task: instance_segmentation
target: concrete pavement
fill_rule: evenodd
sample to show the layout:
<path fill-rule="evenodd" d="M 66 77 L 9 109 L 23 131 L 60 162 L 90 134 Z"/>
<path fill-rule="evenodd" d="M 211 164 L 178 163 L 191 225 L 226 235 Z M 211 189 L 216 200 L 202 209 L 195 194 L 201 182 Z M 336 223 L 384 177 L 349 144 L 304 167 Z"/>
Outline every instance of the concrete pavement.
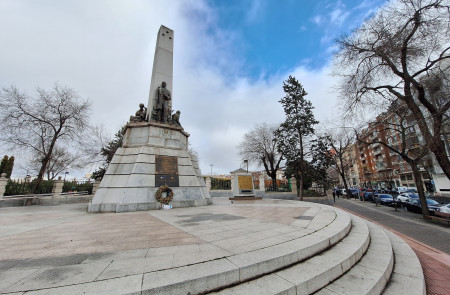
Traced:
<path fill-rule="evenodd" d="M 87 204 L 68 204 L 62 205 L 0 208 L 0 293 L 13 294 L 168 294 L 205 293 L 217 290 L 234 293 L 240 290 L 256 290 L 260 285 L 257 280 L 278 288 L 278 292 L 311 292 L 351 294 L 371 293 L 376 290 L 381 291 L 387 286 L 408 285 L 419 295 L 424 287 L 422 271 L 415 255 L 410 255 L 409 265 L 394 264 L 397 248 L 410 248 L 406 244 L 392 238 L 380 228 L 332 207 L 312 203 L 281 200 L 239 201 L 233 204 L 226 198 L 214 198 L 214 206 L 120 213 L 90 214 L 86 212 Z M 353 271 L 362 279 L 359 285 L 362 289 L 355 288 Z M 414 271 L 408 276 L 401 275 L 404 268 Z M 364 270 L 369 277 L 361 276 L 358 269 Z M 265 289 L 267 294 L 273 294 L 275 290 Z M 306 274 L 298 278 L 300 271 Z"/>

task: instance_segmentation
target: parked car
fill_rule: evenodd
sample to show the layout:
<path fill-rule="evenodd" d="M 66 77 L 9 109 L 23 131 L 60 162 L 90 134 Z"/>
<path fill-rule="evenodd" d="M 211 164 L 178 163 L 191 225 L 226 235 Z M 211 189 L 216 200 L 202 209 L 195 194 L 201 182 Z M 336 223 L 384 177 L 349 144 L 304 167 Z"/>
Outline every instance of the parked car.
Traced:
<path fill-rule="evenodd" d="M 362 202 L 363 200 L 364 197 L 364 201 L 372 201 L 373 203 L 373 192 L 369 191 L 366 191 L 362 193 L 359 198 Z"/>
<path fill-rule="evenodd" d="M 416 199 L 411 199 L 407 202 L 405 203 L 405 207 L 407 211 L 409 211 L 422 214 L 421 202 L 418 198 Z M 429 199 L 426 199 L 430 215 L 434 215 L 434 212 L 441 209 L 439 208 L 443 206 L 438 202 L 432 199 L 427 198 Z"/>
<path fill-rule="evenodd" d="M 348 190 L 352 193 L 351 194 L 352 198 L 356 198 L 355 199 L 359 197 L 359 193 L 360 193 L 359 189 L 356 189 L 352 188 Z"/>
<path fill-rule="evenodd" d="M 404 192 L 406 193 L 401 193 L 401 194 L 397 196 L 397 201 L 403 204 L 403 203 L 407 202 L 411 199 L 417 199 L 420 197 L 416 194 L 410 193 L 408 193 Z"/>
<path fill-rule="evenodd" d="M 394 203 L 394 199 L 392 195 L 386 194 L 375 194 L 374 197 L 374 202 L 379 203 L 383 205 L 391 205 Z"/>
<path fill-rule="evenodd" d="M 450 203 L 448 204 L 442 205 L 437 211 L 444 213 L 446 213 L 450 214 Z"/>

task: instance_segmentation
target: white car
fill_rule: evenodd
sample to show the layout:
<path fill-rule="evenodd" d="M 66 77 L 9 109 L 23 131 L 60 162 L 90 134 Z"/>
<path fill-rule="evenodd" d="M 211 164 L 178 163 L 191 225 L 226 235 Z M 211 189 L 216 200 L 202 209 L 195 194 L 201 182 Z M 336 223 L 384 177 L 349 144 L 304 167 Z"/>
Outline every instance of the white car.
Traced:
<path fill-rule="evenodd" d="M 450 203 L 448 204 L 446 204 L 440 207 L 438 211 L 444 213 L 446 213 L 450 214 Z"/>
<path fill-rule="evenodd" d="M 418 195 L 417 194 L 409 193 L 401 193 L 401 194 L 397 196 L 397 201 L 400 202 L 404 203 L 405 202 L 409 202 L 410 198 L 418 198 Z"/>

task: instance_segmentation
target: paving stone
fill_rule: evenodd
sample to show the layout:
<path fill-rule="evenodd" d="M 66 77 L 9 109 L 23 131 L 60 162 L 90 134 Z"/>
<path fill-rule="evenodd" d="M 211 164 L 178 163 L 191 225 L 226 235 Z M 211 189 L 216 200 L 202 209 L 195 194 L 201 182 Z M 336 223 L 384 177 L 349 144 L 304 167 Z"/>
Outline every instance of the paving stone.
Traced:
<path fill-rule="evenodd" d="M 75 265 L 40 269 L 29 276 L 24 280 L 18 282 L 5 289 L 5 291 L 10 292 L 25 291 L 56 287 L 60 286 L 85 283 L 94 281 L 103 270 L 107 267 L 109 263 L 101 262 L 97 263 L 83 264 Z"/>
<path fill-rule="evenodd" d="M 4 271 L 0 273 L 0 293 L 2 291 L 1 290 L 5 290 L 12 285 L 26 278 L 38 270 L 38 268 L 34 269 L 30 268 L 28 269 L 16 269 Z"/>
<path fill-rule="evenodd" d="M 195 294 L 218 288 L 239 282 L 239 271 L 237 267 L 225 259 L 221 259 L 203 263 L 162 271 L 144 274 L 142 294 L 189 294 L 187 293 Z"/>
<path fill-rule="evenodd" d="M 185 251 L 175 252 L 173 255 L 173 267 L 178 267 L 191 264 L 204 262 L 205 261 L 217 259 L 229 256 L 232 254 L 230 252 L 223 249 L 217 247 L 211 244 L 197 244 L 194 250 L 189 251 Z"/>
<path fill-rule="evenodd" d="M 116 260 L 120 260 L 134 258 L 139 258 L 139 257 L 143 258 L 147 255 L 148 249 L 137 249 L 135 250 L 131 250 L 121 251 L 106 253 L 100 253 L 88 255 L 86 259 L 81 262 L 84 263 L 89 263 L 101 261 L 107 261 L 111 262 Z"/>
<path fill-rule="evenodd" d="M 166 256 L 162 256 L 146 258 L 136 258 L 124 260 L 120 260 L 114 261 L 110 264 L 107 267 L 96 279 L 100 280 L 123 277 L 129 275 L 141 274 L 149 272 L 158 271 L 173 268 L 173 255 L 168 255 Z"/>
<path fill-rule="evenodd" d="M 88 283 L 54 288 L 32 291 L 25 293 L 28 295 L 62 295 L 60 294 L 69 295 L 89 294 L 102 295 L 119 295 L 123 294 L 134 295 L 140 295 L 141 291 L 142 279 L 143 275 L 135 275 L 133 276 L 128 276 L 116 279 L 104 280 Z"/>
<path fill-rule="evenodd" d="M 283 279 L 276 275 L 271 274 L 255 280 L 241 284 L 238 288 L 228 288 L 218 292 L 213 292 L 210 294 L 227 295 L 246 295 L 250 294 L 267 295 L 277 294 L 290 295 L 297 295 L 295 286 L 291 283 Z"/>

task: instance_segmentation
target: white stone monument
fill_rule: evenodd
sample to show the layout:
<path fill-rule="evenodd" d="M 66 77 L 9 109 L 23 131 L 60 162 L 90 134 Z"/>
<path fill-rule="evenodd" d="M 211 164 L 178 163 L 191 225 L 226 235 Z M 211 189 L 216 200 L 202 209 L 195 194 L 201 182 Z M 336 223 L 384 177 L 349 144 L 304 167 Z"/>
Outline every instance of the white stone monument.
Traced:
<path fill-rule="evenodd" d="M 169 203 L 174 207 L 184 207 L 208 205 L 212 203 L 208 190 L 204 181 L 196 158 L 188 152 L 188 140 L 189 134 L 179 124 L 179 117 L 170 117 L 172 110 L 172 95 L 173 51 L 174 31 L 161 25 L 157 38 L 146 120 L 142 122 L 131 122 L 126 125 L 123 141 L 123 146 L 117 150 L 88 208 L 88 212 L 122 212 L 155 209 L 161 208 L 161 204 L 156 199 L 157 193 L 161 194 L 160 187 L 167 185 L 173 193 L 173 200 Z M 162 194 L 168 194 L 167 189 Z M 164 99 L 164 103 L 159 102 Z"/>
<path fill-rule="evenodd" d="M 234 198 L 239 197 L 255 197 L 255 193 L 253 180 L 252 175 L 251 173 L 236 173 L 234 174 L 233 189 L 232 187 L 233 192 L 233 196 Z"/>

